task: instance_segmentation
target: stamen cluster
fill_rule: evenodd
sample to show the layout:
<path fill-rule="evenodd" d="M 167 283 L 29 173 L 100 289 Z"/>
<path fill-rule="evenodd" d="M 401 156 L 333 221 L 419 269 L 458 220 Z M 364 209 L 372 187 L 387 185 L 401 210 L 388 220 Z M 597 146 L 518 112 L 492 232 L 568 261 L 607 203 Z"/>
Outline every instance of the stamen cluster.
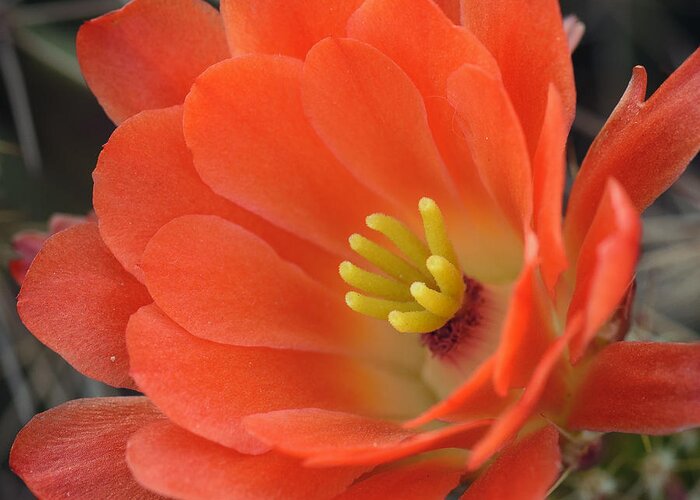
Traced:
<path fill-rule="evenodd" d="M 346 283 L 364 293 L 352 291 L 346 294 L 346 304 L 355 311 L 373 317 L 387 320 L 398 331 L 404 333 L 428 333 L 443 327 L 461 308 L 466 289 L 463 273 L 449 238 L 442 213 L 434 200 L 424 197 L 419 201 L 418 208 L 423 224 L 426 244 L 399 220 L 385 214 L 373 214 L 367 217 L 366 223 L 369 228 L 382 234 L 400 251 L 401 257 L 360 234 L 352 234 L 349 239 L 350 247 L 358 254 L 386 274 L 386 276 L 363 269 L 348 261 L 341 262 L 339 269 L 340 275 Z"/>

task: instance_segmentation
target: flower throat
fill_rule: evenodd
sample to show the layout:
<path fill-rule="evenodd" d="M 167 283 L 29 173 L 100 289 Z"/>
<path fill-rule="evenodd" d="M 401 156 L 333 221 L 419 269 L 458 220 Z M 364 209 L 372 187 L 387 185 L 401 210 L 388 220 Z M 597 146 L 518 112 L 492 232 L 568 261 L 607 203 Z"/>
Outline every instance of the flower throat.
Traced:
<path fill-rule="evenodd" d="M 348 261 L 342 262 L 339 267 L 340 276 L 349 285 L 359 291 L 347 292 L 345 299 L 348 306 L 356 312 L 379 319 L 387 320 L 397 332 L 424 334 L 423 343 L 437 355 L 445 354 L 458 341 L 460 325 L 450 323 L 462 323 L 462 319 L 471 307 L 474 293 L 478 294 L 480 287 L 478 283 L 464 276 L 449 238 L 443 216 L 436 202 L 429 198 L 419 200 L 418 209 L 422 219 L 425 236 L 425 243 L 400 221 L 384 214 L 372 214 L 366 218 L 366 224 L 369 228 L 382 234 L 399 250 L 401 257 L 376 243 L 358 234 L 350 235 L 349 242 L 351 249 L 382 271 L 385 275 L 365 270 Z M 442 332 L 454 331 L 454 335 L 443 338 Z"/>

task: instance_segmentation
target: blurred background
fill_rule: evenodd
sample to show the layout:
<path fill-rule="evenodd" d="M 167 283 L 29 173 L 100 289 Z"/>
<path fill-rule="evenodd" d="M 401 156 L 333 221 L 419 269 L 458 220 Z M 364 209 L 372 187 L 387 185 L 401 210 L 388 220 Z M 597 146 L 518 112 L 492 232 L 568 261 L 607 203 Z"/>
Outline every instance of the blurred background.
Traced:
<path fill-rule="evenodd" d="M 72 398 L 116 394 L 115 390 L 84 377 L 27 333 L 14 311 L 18 287 L 6 269 L 13 256 L 11 237 L 21 230 L 47 231 L 47 219 L 56 212 L 86 215 L 91 209 L 91 173 L 101 147 L 114 129 L 83 82 L 75 55 L 74 36 L 82 21 L 122 6 L 121 0 L 0 0 L 0 499 L 34 498 L 8 469 L 7 457 L 16 432 L 35 414 Z M 700 3 L 696 0 L 562 0 L 563 13 L 575 13 L 585 24 L 587 33 L 573 56 L 578 93 L 578 111 L 570 142 L 569 161 L 572 174 L 624 90 L 634 65 L 645 65 L 651 92 L 700 44 Z M 683 178 L 645 214 L 644 250 L 639 269 L 638 286 L 631 337 L 641 339 L 696 341 L 700 330 L 700 175 L 696 159 Z M 564 482 L 552 493 L 552 499 L 639 498 L 700 499 L 700 435 L 692 432 L 665 438 L 612 435 L 601 441 L 593 434 L 586 452 L 595 455 L 591 469 L 568 471 Z"/>

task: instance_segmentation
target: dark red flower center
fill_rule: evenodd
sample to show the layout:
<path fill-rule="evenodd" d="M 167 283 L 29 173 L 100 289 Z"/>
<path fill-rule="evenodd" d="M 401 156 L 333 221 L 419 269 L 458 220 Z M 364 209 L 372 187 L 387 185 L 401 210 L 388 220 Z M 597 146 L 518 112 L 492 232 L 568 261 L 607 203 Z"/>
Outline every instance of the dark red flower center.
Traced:
<path fill-rule="evenodd" d="M 469 339 L 471 333 L 480 326 L 483 320 L 482 307 L 484 303 L 483 285 L 474 279 L 465 276 L 464 281 L 466 288 L 461 309 L 444 326 L 432 332 L 421 335 L 421 343 L 430 350 L 434 356 L 441 358 L 449 354 L 461 343 Z"/>

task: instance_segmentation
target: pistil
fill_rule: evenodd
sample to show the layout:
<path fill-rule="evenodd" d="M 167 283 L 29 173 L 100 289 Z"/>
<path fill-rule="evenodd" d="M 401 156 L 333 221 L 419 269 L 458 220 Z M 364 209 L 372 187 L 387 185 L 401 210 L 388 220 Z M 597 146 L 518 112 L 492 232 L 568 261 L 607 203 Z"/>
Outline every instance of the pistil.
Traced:
<path fill-rule="evenodd" d="M 349 239 L 350 246 L 355 252 L 384 273 L 384 275 L 363 269 L 348 261 L 341 263 L 339 269 L 340 275 L 347 284 L 358 290 L 346 293 L 346 302 L 351 309 L 364 315 L 387 320 L 398 332 L 419 334 L 433 332 L 447 324 L 462 308 L 466 287 L 464 276 L 448 234 L 443 215 L 434 200 L 422 197 L 418 205 L 424 228 L 425 242 L 400 221 L 390 216 L 382 214 L 373 214 L 367 217 L 366 223 L 369 228 L 385 236 L 398 250 L 400 255 L 359 234 L 352 234 Z"/>

